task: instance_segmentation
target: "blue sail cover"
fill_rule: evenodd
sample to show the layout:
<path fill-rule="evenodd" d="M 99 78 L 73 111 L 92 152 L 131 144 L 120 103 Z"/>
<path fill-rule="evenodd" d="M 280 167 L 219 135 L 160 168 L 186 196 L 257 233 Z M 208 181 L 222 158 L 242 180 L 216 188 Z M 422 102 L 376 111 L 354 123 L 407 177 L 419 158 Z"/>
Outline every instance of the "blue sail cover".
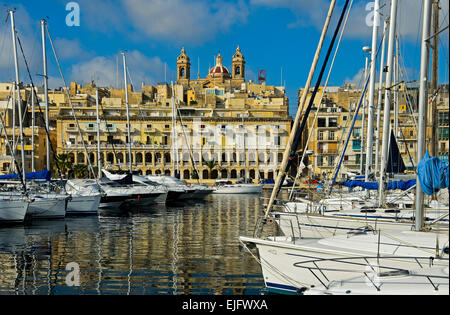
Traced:
<path fill-rule="evenodd" d="M 26 179 L 31 180 L 45 180 L 50 181 L 51 179 L 51 172 L 46 169 L 42 170 L 44 171 L 36 172 L 26 173 Z M 0 180 L 3 179 L 19 179 L 19 175 L 15 173 L 11 173 L 13 174 L 1 175 L 0 176 Z"/>
<path fill-rule="evenodd" d="M 354 180 L 356 181 L 347 181 L 343 183 L 344 186 L 352 188 L 359 187 L 361 187 L 368 190 L 378 190 L 378 182 L 370 182 L 358 181 Z M 387 184 L 387 190 L 395 190 L 399 189 L 402 190 L 406 190 L 416 185 L 416 181 L 414 178 L 413 180 L 403 181 L 394 181 Z"/>
<path fill-rule="evenodd" d="M 445 188 L 449 188 L 449 164 L 441 161 L 438 157 L 430 157 L 427 150 L 424 157 L 420 162 L 417 168 L 419 182 L 424 193 L 428 195 L 432 195 L 436 193 L 441 189 Z"/>

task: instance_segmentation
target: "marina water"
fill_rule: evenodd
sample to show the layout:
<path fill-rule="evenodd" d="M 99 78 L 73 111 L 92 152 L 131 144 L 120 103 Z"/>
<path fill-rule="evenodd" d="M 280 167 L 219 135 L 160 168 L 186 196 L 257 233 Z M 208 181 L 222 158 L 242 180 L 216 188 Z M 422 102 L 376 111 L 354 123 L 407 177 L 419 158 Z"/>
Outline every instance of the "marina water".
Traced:
<path fill-rule="evenodd" d="M 128 209 L 120 212 L 102 211 L 98 216 L 70 217 L 60 220 L 37 220 L 27 224 L 9 227 L 0 227 L 0 294 L 146 294 L 190 294 L 255 295 L 266 293 L 259 264 L 247 253 L 239 250 L 238 235 L 252 235 L 258 217 L 264 213 L 261 195 L 209 195 L 205 201 L 153 207 Z M 79 287 L 66 280 L 75 269 L 66 268 L 71 262 L 79 267 Z"/>

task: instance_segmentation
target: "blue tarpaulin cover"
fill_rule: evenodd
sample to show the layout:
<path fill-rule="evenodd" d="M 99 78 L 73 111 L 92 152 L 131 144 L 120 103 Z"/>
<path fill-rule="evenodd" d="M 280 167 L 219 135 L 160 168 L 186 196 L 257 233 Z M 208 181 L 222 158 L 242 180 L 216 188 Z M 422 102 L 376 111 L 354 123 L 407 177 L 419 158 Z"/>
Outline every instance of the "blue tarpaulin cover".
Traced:
<path fill-rule="evenodd" d="M 36 172 L 26 173 L 26 179 L 33 180 L 45 180 L 50 181 L 51 179 L 51 172 L 46 169 L 42 170 L 44 171 Z M 18 174 L 14 173 L 10 174 L 4 175 L 0 175 L 0 179 L 19 179 L 19 178 Z"/>
<path fill-rule="evenodd" d="M 445 188 L 449 188 L 449 164 L 441 161 L 438 157 L 430 157 L 427 150 L 424 157 L 420 162 L 417 168 L 419 182 L 424 193 L 428 195 L 432 195 L 436 193 L 441 189 Z"/>
<path fill-rule="evenodd" d="M 410 188 L 416 184 L 416 180 L 414 178 L 413 180 L 403 181 L 394 181 L 387 184 L 387 190 L 395 190 L 399 189 L 402 190 L 406 190 Z M 345 183 L 344 181 L 344 186 L 352 188 L 356 187 L 360 187 L 364 188 L 368 190 L 377 190 L 378 188 L 378 183 L 376 182 L 353 181 L 346 181 Z"/>

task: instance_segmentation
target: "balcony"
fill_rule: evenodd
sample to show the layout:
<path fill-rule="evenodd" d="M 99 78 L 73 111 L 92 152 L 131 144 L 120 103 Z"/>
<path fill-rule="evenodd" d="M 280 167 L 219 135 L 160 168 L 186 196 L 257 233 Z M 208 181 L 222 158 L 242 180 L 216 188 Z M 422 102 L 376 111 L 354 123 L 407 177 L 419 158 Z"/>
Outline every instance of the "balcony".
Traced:
<path fill-rule="evenodd" d="M 337 149 L 319 149 L 317 153 L 322 154 L 337 154 Z"/>

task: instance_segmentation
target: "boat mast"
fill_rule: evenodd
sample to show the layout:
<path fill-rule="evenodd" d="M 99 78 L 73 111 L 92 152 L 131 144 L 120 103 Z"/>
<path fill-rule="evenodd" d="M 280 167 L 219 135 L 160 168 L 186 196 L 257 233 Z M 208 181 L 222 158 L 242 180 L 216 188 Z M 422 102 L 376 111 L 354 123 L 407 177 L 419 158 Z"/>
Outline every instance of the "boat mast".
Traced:
<path fill-rule="evenodd" d="M 245 142 L 246 138 L 245 126 L 244 119 L 245 114 L 243 112 L 242 115 L 242 127 L 243 143 L 244 161 L 244 165 L 247 166 L 247 158 L 246 150 L 246 146 Z M 248 179 L 247 172 L 247 167 L 246 168 L 244 172 L 244 183 L 247 183 L 247 177 Z"/>
<path fill-rule="evenodd" d="M 397 138 L 399 134 L 399 105 L 398 98 L 399 90 L 398 92 L 399 70 L 399 53 L 398 36 L 396 36 L 395 44 L 396 46 L 394 60 L 394 67 L 393 71 L 394 77 L 394 98 L 393 96 L 394 101 L 393 105 L 394 111 L 394 122 L 393 129 L 395 138 Z"/>
<path fill-rule="evenodd" d="M 35 118 L 35 106 L 34 87 L 32 83 L 31 86 L 31 97 L 32 117 L 32 121 L 31 140 L 31 144 L 32 148 L 31 155 L 31 166 L 32 172 L 35 172 L 35 167 L 34 148 L 35 150 L 34 146 Z"/>
<path fill-rule="evenodd" d="M 127 132 L 128 138 L 127 145 L 128 149 L 129 167 L 129 173 L 132 173 L 132 164 L 131 143 L 130 125 L 129 106 L 128 91 L 127 76 L 126 57 L 125 52 L 122 52 L 123 59 L 124 73 L 125 96 L 126 101 L 126 105 L 127 125 Z"/>
<path fill-rule="evenodd" d="M 282 162 L 279 168 L 279 172 L 273 188 L 272 193 L 265 214 L 267 217 L 272 207 L 279 189 L 283 181 L 285 176 L 284 171 L 286 168 L 292 147 L 297 133 L 300 126 L 300 119 L 302 114 L 300 109 L 304 106 L 317 65 L 319 61 L 320 54 L 331 18 L 333 12 L 336 4 L 336 0 L 332 0 L 322 32 L 319 42 L 308 77 L 306 84 L 301 97 L 295 119 L 291 131 L 286 148 L 284 153 Z"/>
<path fill-rule="evenodd" d="M 439 0 L 435 0 L 437 1 L 433 1 L 433 34 L 435 34 L 433 40 L 432 61 L 431 86 L 433 94 L 437 93 L 438 87 L 438 59 L 439 25 Z M 431 108 L 431 151 L 430 149 L 431 155 L 436 157 L 439 155 L 438 144 L 438 139 L 437 135 L 438 129 L 438 120 L 437 103 L 436 101 L 437 95 L 434 96 Z"/>
<path fill-rule="evenodd" d="M 16 34 L 14 18 L 14 11 L 10 9 L 11 26 L 13 45 L 14 54 L 15 72 L 15 92 L 17 92 L 17 105 L 19 120 L 20 137 L 21 149 L 22 177 L 23 176 L 24 187 L 26 187 L 26 173 L 25 164 L 24 143 L 23 134 L 22 117 L 23 119 L 22 112 L 22 105 L 20 89 L 19 82 L 19 69 L 18 64 Z M 12 105 L 15 106 L 15 104 Z"/>
<path fill-rule="evenodd" d="M 361 131 L 360 136 L 361 134 L 361 139 L 360 160 L 360 175 L 364 174 L 363 173 L 364 156 L 364 152 L 365 136 L 364 138 L 365 125 L 366 101 L 367 97 L 366 99 L 367 94 L 365 94 L 363 100 L 362 118 Z M 368 57 L 366 54 L 365 60 L 365 64 L 364 73 L 363 78 L 364 76 L 364 82 L 366 82 L 368 78 Z M 363 52 L 364 50 L 367 54 L 370 50 L 370 47 L 365 46 L 364 48 L 363 46 Z"/>
<path fill-rule="evenodd" d="M 43 61 L 44 91 L 45 113 L 45 122 L 47 131 L 46 156 L 46 164 L 47 170 L 50 170 L 50 153 L 49 120 L 48 87 L 47 63 L 46 51 L 46 47 L 45 28 L 46 23 L 45 19 L 41 19 L 41 24 L 42 48 L 43 50 Z"/>
<path fill-rule="evenodd" d="M 384 206 L 385 202 L 385 198 L 384 193 L 386 180 L 385 179 L 385 174 L 386 162 L 388 158 L 388 154 L 390 134 L 390 108 L 392 97 L 391 88 L 392 90 L 392 85 L 394 62 L 393 58 L 394 56 L 394 52 L 396 29 L 397 8 L 398 0 L 391 0 L 390 21 L 390 25 L 388 45 L 387 67 L 385 95 L 383 122 L 383 130 L 382 147 L 379 180 L 379 185 L 378 189 L 379 201 L 380 206 Z"/>
<path fill-rule="evenodd" d="M 99 98 L 98 87 L 96 90 L 96 109 L 97 129 L 97 160 L 98 174 L 98 178 L 101 178 L 102 176 L 102 163 L 101 159 L 100 140 L 100 123 L 99 112 Z"/>
<path fill-rule="evenodd" d="M 374 16 L 372 38 L 371 56 L 370 73 L 369 91 L 368 106 L 368 121 L 367 134 L 366 159 L 365 176 L 365 180 L 367 183 L 372 167 L 373 145 L 373 135 L 374 131 L 373 128 L 374 112 L 375 108 L 374 103 L 375 86 L 376 72 L 376 64 L 377 46 L 378 30 L 380 18 L 379 9 L 379 0 L 375 0 L 374 9 Z M 368 195 L 370 190 L 367 190 Z"/>
<path fill-rule="evenodd" d="M 176 151 L 175 145 L 176 139 L 176 130 L 175 111 L 175 107 L 174 92 L 173 81 L 171 81 L 171 89 L 172 97 L 171 95 L 172 109 L 172 158 L 171 160 L 172 164 L 172 176 L 176 177 L 177 174 L 176 169 L 175 161 Z"/>
<path fill-rule="evenodd" d="M 381 111 L 383 91 L 384 66 L 385 52 L 385 45 L 387 32 L 389 24 L 388 20 L 384 19 L 384 27 L 381 51 L 380 70 L 380 74 L 378 91 L 377 114 L 376 142 L 375 147 L 375 169 L 374 174 L 376 175 L 378 173 L 379 165 L 380 133 L 381 117 Z"/>
<path fill-rule="evenodd" d="M 419 97 L 418 122 L 419 128 L 418 127 L 417 146 L 417 165 L 421 161 L 425 153 L 426 124 L 428 91 L 428 77 L 430 49 L 428 44 L 428 40 L 430 35 L 431 13 L 431 8 L 432 0 L 424 0 L 424 6 L 422 28 L 421 64 L 420 69 L 420 76 L 419 80 L 420 84 Z M 416 210 L 415 229 L 419 231 L 423 230 L 424 224 L 424 194 L 420 185 L 416 185 Z M 417 175 L 417 183 L 420 181 Z"/>

